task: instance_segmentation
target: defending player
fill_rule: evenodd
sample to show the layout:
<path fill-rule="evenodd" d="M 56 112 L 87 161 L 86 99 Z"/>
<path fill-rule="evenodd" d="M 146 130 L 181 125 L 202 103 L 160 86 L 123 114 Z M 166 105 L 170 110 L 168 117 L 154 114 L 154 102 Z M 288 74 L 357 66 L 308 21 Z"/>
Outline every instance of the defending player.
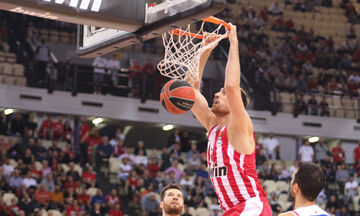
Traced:
<path fill-rule="evenodd" d="M 267 216 L 272 215 L 271 208 L 266 198 L 266 194 L 263 190 L 256 173 L 255 156 L 255 143 L 252 123 L 250 118 L 245 109 L 248 103 L 247 95 L 240 87 L 240 62 L 239 57 L 237 31 L 235 26 L 230 24 L 231 27 L 229 36 L 230 46 L 228 59 L 225 74 L 225 83 L 220 92 L 216 93 L 213 101 L 213 105 L 210 109 L 206 100 L 199 90 L 203 71 L 208 58 L 214 47 L 207 50 L 203 53 L 200 59 L 199 71 L 200 81 L 192 84 L 196 92 L 196 99 L 192 111 L 197 118 L 209 133 L 207 156 L 210 173 L 210 177 L 220 202 L 221 207 L 226 211 L 223 215 Z M 215 40 L 215 38 L 205 34 L 205 45 Z"/>
<path fill-rule="evenodd" d="M 163 188 L 163 189 L 160 196 L 161 198 L 160 207 L 162 210 L 162 215 L 165 216 L 180 216 L 184 208 L 184 196 L 182 192 L 181 191 L 181 186 L 177 184 L 171 184 Z"/>
<path fill-rule="evenodd" d="M 292 179 L 289 192 L 289 196 L 295 201 L 294 206 L 295 210 L 278 215 L 281 216 L 328 216 L 328 214 L 314 203 L 319 194 L 325 186 L 325 176 L 323 172 L 320 167 L 312 163 L 300 163 L 297 168 L 292 175 Z"/>

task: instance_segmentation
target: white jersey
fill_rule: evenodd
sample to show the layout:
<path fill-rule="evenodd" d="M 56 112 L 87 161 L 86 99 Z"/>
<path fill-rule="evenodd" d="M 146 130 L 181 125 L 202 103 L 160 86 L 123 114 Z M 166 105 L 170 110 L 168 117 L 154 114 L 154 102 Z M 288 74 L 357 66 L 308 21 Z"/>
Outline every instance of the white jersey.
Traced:
<path fill-rule="evenodd" d="M 295 216 L 328 216 L 328 213 L 323 210 L 318 206 L 317 205 L 314 205 L 306 207 L 301 207 L 296 209 L 292 211 L 289 212 Z"/>

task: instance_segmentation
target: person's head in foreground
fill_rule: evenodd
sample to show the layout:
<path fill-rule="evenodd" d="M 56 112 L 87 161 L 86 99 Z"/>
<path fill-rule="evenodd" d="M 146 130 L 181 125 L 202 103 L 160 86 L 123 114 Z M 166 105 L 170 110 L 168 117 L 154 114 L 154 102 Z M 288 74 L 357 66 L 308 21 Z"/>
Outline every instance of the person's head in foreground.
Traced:
<path fill-rule="evenodd" d="M 292 180 L 290 184 L 289 194 L 290 198 L 295 201 L 295 208 L 300 204 L 299 202 L 306 204 L 310 203 L 314 203 L 319 194 L 325 186 L 326 180 L 324 173 L 319 166 L 313 163 L 301 162 L 293 173 L 292 176 Z"/>
<path fill-rule="evenodd" d="M 160 195 L 161 198 L 160 207 L 162 210 L 162 214 L 163 216 L 168 215 L 180 215 L 182 212 L 184 208 L 184 196 L 181 190 L 182 189 L 180 185 L 178 184 L 169 184 L 168 186 L 164 187 Z"/>

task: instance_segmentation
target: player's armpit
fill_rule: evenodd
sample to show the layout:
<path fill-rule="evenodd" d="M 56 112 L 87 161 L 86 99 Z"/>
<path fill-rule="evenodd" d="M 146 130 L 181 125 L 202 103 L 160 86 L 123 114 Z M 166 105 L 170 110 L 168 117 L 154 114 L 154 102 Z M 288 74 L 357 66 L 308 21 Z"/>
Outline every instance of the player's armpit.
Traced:
<path fill-rule="evenodd" d="M 228 133 L 227 132 L 229 141 L 237 152 L 243 154 L 248 154 L 246 155 L 252 154 L 255 150 L 255 142 L 254 140 L 252 127 L 251 127 L 247 130 L 239 130 L 232 126 L 231 122 L 230 122 L 227 129 Z"/>
<path fill-rule="evenodd" d="M 199 121 L 208 131 L 210 130 L 212 126 L 211 123 L 215 116 L 212 112 L 210 108 L 209 109 L 208 104 L 205 98 L 200 92 L 199 90 L 195 90 L 195 95 L 196 97 L 195 102 L 191 110 L 195 116 Z"/>

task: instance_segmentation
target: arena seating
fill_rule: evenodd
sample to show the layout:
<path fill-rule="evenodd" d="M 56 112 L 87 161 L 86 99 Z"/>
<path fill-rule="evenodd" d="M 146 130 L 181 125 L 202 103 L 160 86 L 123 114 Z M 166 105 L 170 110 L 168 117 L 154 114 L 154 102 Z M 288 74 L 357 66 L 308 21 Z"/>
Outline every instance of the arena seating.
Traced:
<path fill-rule="evenodd" d="M 26 86 L 26 78 L 24 75 L 24 66 L 21 64 L 17 64 L 16 61 L 16 56 L 14 53 L 8 52 L 1 52 L 0 50 L 0 84 L 11 85 Z"/>
<path fill-rule="evenodd" d="M 333 1 L 333 7 L 316 6 L 313 11 L 306 12 L 294 11 L 293 4 L 289 5 L 283 1 L 279 1 L 279 5 L 283 12 L 284 20 L 291 18 L 295 25 L 295 29 L 298 30 L 303 27 L 305 32 L 312 30 L 314 34 L 327 38 L 332 36 L 335 43 L 335 47 L 339 48 L 346 39 L 350 24 L 343 8 L 340 8 L 341 0 Z M 26 78 L 24 78 L 24 71 L 20 64 L 16 64 L 16 56 L 12 53 L 0 53 L 0 83 L 10 85 L 17 85 L 22 86 L 26 85 Z M 352 97 L 348 99 L 341 98 L 339 102 L 338 97 L 322 93 L 321 85 L 319 88 L 320 93 L 316 93 L 317 102 L 324 95 L 326 96 L 330 106 L 330 117 L 349 118 L 357 118 L 358 101 L 356 97 Z M 69 31 L 74 27 L 66 27 L 69 29 L 57 28 L 51 25 L 47 25 L 47 28 L 35 26 L 42 26 L 38 24 L 27 28 L 28 35 L 39 35 L 39 38 L 43 38 L 47 41 L 54 43 L 74 44 L 76 40 L 75 32 Z M 271 0 L 265 1 L 255 0 L 250 2 L 247 0 L 240 0 L 228 6 L 230 17 L 226 17 L 228 21 L 235 23 L 239 22 L 237 17 L 242 8 L 248 8 L 249 4 L 257 12 L 265 8 L 265 10 L 274 2 Z M 151 41 L 143 44 L 135 44 L 124 49 L 125 52 L 129 51 L 136 52 L 147 52 L 162 53 L 162 39 L 159 37 Z M 278 99 L 281 105 L 278 111 L 288 113 L 294 113 L 293 105 L 296 101 L 294 93 L 280 92 Z M 268 16 L 267 24 L 263 27 L 261 31 L 268 35 L 270 44 L 275 44 L 282 41 L 278 38 L 284 37 L 285 33 L 273 30 L 270 25 L 278 18 L 275 16 Z M 312 76 L 316 77 L 319 73 L 320 69 L 314 66 L 312 70 Z M 359 33 L 360 25 L 354 25 L 355 31 Z M 353 61 L 353 66 L 357 68 L 357 63 Z M 259 32 L 260 30 L 254 28 L 254 32 Z M 290 37 L 296 33 L 289 32 Z M 332 73 L 333 69 L 330 69 L 326 72 Z M 306 98 L 310 93 L 304 92 Z M 353 2 L 357 8 L 359 3 Z M 360 95 L 360 88 L 358 92 Z"/>
<path fill-rule="evenodd" d="M 76 43 L 77 37 L 76 32 L 71 32 L 71 33 L 67 31 L 50 30 L 45 28 L 42 28 L 37 30 L 39 33 L 39 37 L 44 39 L 47 41 L 54 43 L 58 43 L 75 45 Z M 32 28 L 28 28 L 28 34 L 32 33 L 33 29 Z"/>

